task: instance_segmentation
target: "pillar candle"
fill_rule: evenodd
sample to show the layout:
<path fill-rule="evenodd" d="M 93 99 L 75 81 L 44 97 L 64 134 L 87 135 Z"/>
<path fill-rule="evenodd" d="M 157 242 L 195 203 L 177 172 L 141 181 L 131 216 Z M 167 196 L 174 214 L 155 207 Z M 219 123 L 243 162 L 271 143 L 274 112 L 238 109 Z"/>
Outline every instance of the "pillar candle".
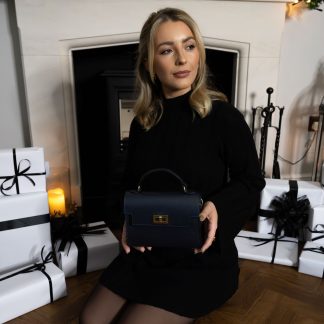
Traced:
<path fill-rule="evenodd" d="M 64 216 L 66 213 L 65 202 L 65 198 L 63 189 L 59 188 L 55 188 L 55 189 L 48 190 L 48 195 L 49 205 L 50 215 L 53 216 Z"/>

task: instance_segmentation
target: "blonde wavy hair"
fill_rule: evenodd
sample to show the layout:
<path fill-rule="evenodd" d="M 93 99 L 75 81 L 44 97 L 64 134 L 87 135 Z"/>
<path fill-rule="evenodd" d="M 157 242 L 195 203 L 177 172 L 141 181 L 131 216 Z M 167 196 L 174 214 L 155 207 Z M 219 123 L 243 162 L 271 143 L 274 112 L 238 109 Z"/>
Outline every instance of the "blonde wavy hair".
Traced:
<path fill-rule="evenodd" d="M 163 95 L 161 85 L 159 81 L 155 79 L 153 66 L 154 62 L 154 39 L 156 31 L 161 24 L 168 21 L 174 21 L 172 22 L 182 21 L 189 27 L 193 34 L 199 53 L 199 64 L 196 78 L 192 85 L 192 89 L 189 101 L 190 106 L 196 111 L 201 118 L 207 116 L 211 109 L 213 99 L 227 100 L 225 95 L 217 91 L 208 89 L 206 83 L 206 56 L 203 41 L 198 27 L 194 20 L 184 11 L 176 8 L 165 8 L 151 14 L 143 25 L 140 35 L 136 67 L 136 85 L 138 92 L 138 96 L 134 108 L 135 115 L 144 129 L 148 130 L 158 122 L 162 115 L 163 111 L 162 101 Z"/>

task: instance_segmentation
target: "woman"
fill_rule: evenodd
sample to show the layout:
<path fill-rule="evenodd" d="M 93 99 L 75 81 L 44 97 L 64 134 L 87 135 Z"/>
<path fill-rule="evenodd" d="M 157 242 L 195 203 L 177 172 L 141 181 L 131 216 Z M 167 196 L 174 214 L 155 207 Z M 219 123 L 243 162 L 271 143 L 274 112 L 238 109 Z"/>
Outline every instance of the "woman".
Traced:
<path fill-rule="evenodd" d="M 168 168 L 180 175 L 188 185 L 190 189 L 201 193 L 205 201 L 199 218 L 208 224 L 206 239 L 201 248 L 195 249 L 132 247 L 127 244 L 124 230 L 122 236 L 123 251 L 104 272 L 98 285 L 86 305 L 81 315 L 81 323 L 108 323 L 117 319 L 121 323 L 190 323 L 195 319 L 219 307 L 231 297 L 237 289 L 239 272 L 237 251 L 233 240 L 246 221 L 256 211 L 259 193 L 265 185 L 261 174 L 253 139 L 241 113 L 223 100 L 225 96 L 206 88 L 205 52 L 202 39 L 197 26 L 190 16 L 179 9 L 167 8 L 150 15 L 141 30 L 137 67 L 137 79 L 139 94 L 135 107 L 136 116 L 131 125 L 125 177 L 125 189 L 135 189 L 142 173 L 154 168 Z"/>

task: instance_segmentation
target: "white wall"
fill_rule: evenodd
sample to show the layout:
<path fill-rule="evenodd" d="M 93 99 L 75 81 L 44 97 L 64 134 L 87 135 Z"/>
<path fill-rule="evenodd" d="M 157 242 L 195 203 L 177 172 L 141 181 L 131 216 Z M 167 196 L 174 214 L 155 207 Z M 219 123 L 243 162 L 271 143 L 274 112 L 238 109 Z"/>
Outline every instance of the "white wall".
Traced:
<path fill-rule="evenodd" d="M 280 151 L 280 155 L 292 161 L 297 160 L 303 153 L 310 136 L 307 130 L 309 114 L 318 114 L 318 106 L 321 98 L 324 94 L 324 40 L 323 36 L 324 24 L 324 12 L 305 10 L 296 17 L 287 19 L 285 25 L 281 50 L 278 86 L 274 94 L 274 103 L 286 107 L 283 121 Z M 17 71 L 18 62 L 14 55 L 18 50 L 16 36 L 12 34 L 12 28 L 9 23 L 13 18 L 13 8 L 4 0 L 0 0 L 0 108 L 0 148 L 10 147 L 29 146 L 29 137 L 26 116 L 26 103 L 21 99 L 24 95 L 20 89 L 22 80 L 16 75 L 21 76 L 21 71 Z M 294 166 L 289 165 L 280 161 L 282 176 L 287 177 L 306 178 L 311 176 L 314 149 L 314 144 L 304 161 Z M 264 104 L 264 102 L 256 102 L 255 104 Z"/>
<path fill-rule="evenodd" d="M 294 162 L 303 156 L 307 145 L 313 134 L 307 131 L 309 115 L 318 115 L 318 109 L 321 99 L 324 95 L 324 13 L 316 10 L 303 10 L 293 17 L 287 18 L 282 39 L 282 43 L 277 94 L 277 104 L 285 107 L 281 146 L 279 154 L 290 161 Z M 301 162 L 293 166 L 283 162 L 280 162 L 283 177 L 298 178 L 311 178 L 314 156 L 315 140 L 305 159 Z M 320 7 L 324 10 L 324 4 Z"/>
<path fill-rule="evenodd" d="M 12 26 L 15 20 L 13 1 L 0 0 L 0 148 L 23 147 L 29 145 L 28 123 L 26 121 L 26 112 L 24 100 L 24 94 L 22 82 L 21 63 L 19 52 L 16 32 Z"/>

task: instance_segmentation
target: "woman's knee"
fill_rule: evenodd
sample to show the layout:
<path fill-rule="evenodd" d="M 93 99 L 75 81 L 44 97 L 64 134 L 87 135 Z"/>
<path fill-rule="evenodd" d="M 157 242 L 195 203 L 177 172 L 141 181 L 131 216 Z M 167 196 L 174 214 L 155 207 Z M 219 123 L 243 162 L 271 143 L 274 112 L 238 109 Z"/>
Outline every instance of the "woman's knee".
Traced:
<path fill-rule="evenodd" d="M 109 323 L 112 319 L 114 315 L 115 314 L 110 314 L 101 309 L 98 309 L 95 304 L 91 303 L 92 304 L 86 304 L 82 310 L 81 311 L 79 317 L 79 324 L 98 324 Z"/>
<path fill-rule="evenodd" d="M 126 300 L 111 291 L 105 287 L 98 285 L 88 299 L 85 304 L 79 315 L 79 324 L 93 324 L 110 323 L 116 316 L 122 308 L 126 301 Z"/>
<path fill-rule="evenodd" d="M 194 321 L 194 319 L 187 317 L 182 316 L 164 309 L 149 305 L 143 304 L 134 303 L 129 305 L 125 310 L 120 318 L 120 323 L 125 324 L 139 324 L 146 323 L 163 324 L 167 323 L 172 324 L 192 324 Z"/>
<path fill-rule="evenodd" d="M 95 323 L 93 313 L 87 305 L 85 305 L 85 306 L 81 311 L 79 315 L 79 324 L 90 324 Z"/>

